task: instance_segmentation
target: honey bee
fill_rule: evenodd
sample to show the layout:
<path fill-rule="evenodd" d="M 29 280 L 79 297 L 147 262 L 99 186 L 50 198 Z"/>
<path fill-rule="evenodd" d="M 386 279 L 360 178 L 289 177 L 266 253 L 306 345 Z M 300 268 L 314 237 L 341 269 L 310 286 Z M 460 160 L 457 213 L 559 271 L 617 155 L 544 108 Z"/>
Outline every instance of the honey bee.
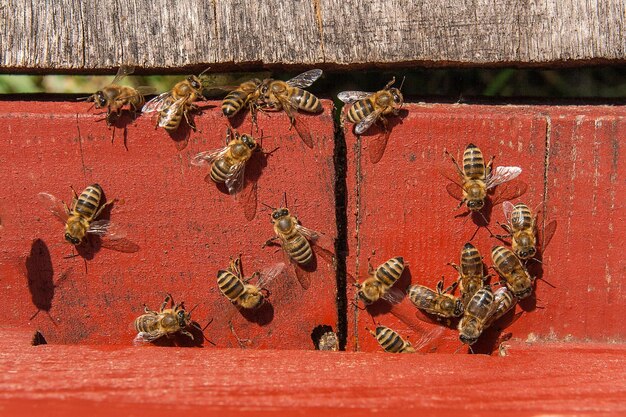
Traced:
<path fill-rule="evenodd" d="M 491 254 L 495 269 L 504 281 L 508 289 L 520 300 L 529 296 L 532 292 L 532 287 L 534 279 L 530 277 L 529 273 L 524 267 L 521 262 L 512 251 L 502 246 L 493 246 Z"/>
<path fill-rule="evenodd" d="M 80 245 L 85 239 L 88 233 L 100 236 L 102 240 L 102 246 L 124 252 L 136 252 L 139 248 L 133 243 L 125 239 L 125 233 L 115 224 L 107 220 L 96 220 L 106 207 L 118 201 L 116 198 L 101 205 L 103 191 L 99 184 L 88 185 L 79 196 L 71 186 L 73 197 L 70 209 L 63 201 L 48 193 L 44 192 L 39 193 L 38 197 L 55 216 L 65 224 L 65 233 L 64 237 L 66 241 L 76 246 Z"/>
<path fill-rule="evenodd" d="M 460 265 L 449 263 L 459 274 L 458 281 L 462 304 L 465 308 L 475 293 L 484 286 L 484 282 L 489 276 L 484 274 L 482 258 L 478 250 L 472 244 L 468 242 L 464 246 L 461 252 Z"/>
<path fill-rule="evenodd" d="M 459 201 L 457 209 L 465 203 L 470 212 L 479 212 L 484 206 L 489 190 L 514 179 L 522 172 L 522 168 L 511 166 L 499 166 L 492 171 L 492 165 L 495 157 L 492 157 L 486 165 L 482 152 L 476 145 L 469 143 L 466 148 L 463 155 L 463 168 L 460 167 L 454 157 L 446 150 L 445 152 L 451 159 L 461 179 L 460 183 L 446 175 L 452 182 L 446 187 L 447 191 L 451 196 Z M 519 197 L 526 191 L 526 184 L 519 182 L 509 183 L 507 187 L 498 187 L 491 201 L 494 206 L 504 201 Z"/>
<path fill-rule="evenodd" d="M 193 340 L 195 336 L 185 329 L 192 325 L 191 316 L 191 312 L 187 312 L 184 308 L 183 303 L 174 304 L 172 296 L 169 293 L 165 298 L 159 311 L 152 311 L 145 305 L 145 313 L 135 319 L 134 326 L 138 333 L 133 343 L 137 344 L 151 342 L 164 336 L 169 337 L 177 333 L 184 334 Z M 166 305 L 171 301 L 171 308 L 166 309 Z"/>
<path fill-rule="evenodd" d="M 313 259 L 313 251 L 311 243 L 316 243 L 320 237 L 319 233 L 303 226 L 299 222 L 296 216 L 292 215 L 287 207 L 273 208 L 267 206 L 272 209 L 271 220 L 276 235 L 264 243 L 263 247 L 272 244 L 277 240 L 279 240 L 284 252 L 295 267 L 296 276 L 303 288 L 308 289 L 310 282 L 307 272 L 304 268 L 311 264 Z M 328 259 L 332 262 L 334 261 L 334 254 L 316 244 L 316 251 Z"/>
<path fill-rule="evenodd" d="M 446 289 L 443 289 L 444 282 L 442 278 L 438 283 L 436 288 L 436 292 L 426 286 L 420 285 L 411 285 L 408 289 L 408 297 L 416 307 L 429 313 L 445 318 L 454 317 L 460 317 L 463 313 L 463 305 L 461 300 L 451 294 L 456 286 L 456 282 Z"/>
<path fill-rule="evenodd" d="M 310 113 L 320 113 L 323 109 L 320 100 L 314 95 L 302 89 L 313 84 L 322 74 L 322 70 L 317 69 L 313 69 L 297 76 L 287 81 L 268 79 L 264 80 L 260 89 L 259 107 L 267 111 L 277 111 L 284 110 L 289 117 L 291 124 L 296 130 L 303 141 L 309 148 L 313 148 L 314 144 L 312 135 L 302 118 L 298 118 L 298 109 Z"/>
<path fill-rule="evenodd" d="M 332 331 L 329 331 L 321 335 L 317 348 L 320 350 L 329 351 L 339 351 L 339 342 L 338 337 L 336 333 Z"/>
<path fill-rule="evenodd" d="M 408 340 L 406 341 L 395 331 L 385 326 L 377 325 L 375 332 L 367 328 L 366 329 L 371 335 L 375 337 L 378 342 L 385 352 L 394 353 L 416 353 L 415 349 Z"/>
<path fill-rule="evenodd" d="M 255 78 L 239 85 L 238 87 L 227 94 L 222 103 L 222 111 L 225 117 L 232 118 L 240 111 L 247 106 L 250 105 L 253 120 L 255 120 L 255 116 L 256 104 L 260 97 L 262 82 L 259 78 Z"/>
<path fill-rule="evenodd" d="M 216 183 L 225 183 L 229 193 L 237 198 L 244 188 L 245 181 L 244 174 L 246 163 L 259 148 L 256 140 L 250 135 L 245 134 L 241 135 L 239 133 L 228 128 L 226 139 L 226 146 L 216 150 L 207 151 L 199 153 L 192 158 L 191 163 L 197 166 L 203 166 L 210 165 L 211 169 L 204 181 L 211 180 Z M 252 185 L 249 190 L 250 192 L 240 201 L 243 203 L 244 213 L 248 220 L 254 219 L 256 212 L 257 201 L 256 196 L 256 186 Z"/>
<path fill-rule="evenodd" d="M 398 115 L 399 111 L 403 104 L 403 97 L 401 91 L 402 85 L 398 88 L 390 88 L 395 82 L 395 77 L 381 90 L 376 92 L 346 91 L 340 92 L 337 97 L 343 102 L 351 105 L 347 112 L 346 118 L 350 122 L 355 124 L 354 129 L 355 134 L 360 135 L 367 131 L 375 122 L 379 121 L 383 126 L 383 131 L 370 145 L 370 159 L 372 163 L 377 163 L 383 156 L 390 133 L 386 116 L 393 115 Z"/>
<path fill-rule="evenodd" d="M 227 298 L 234 304 L 245 309 L 255 309 L 261 306 L 269 296 L 270 292 L 265 286 L 273 279 L 283 271 L 285 265 L 281 263 L 274 266 L 270 270 L 263 274 L 256 272 L 248 278 L 244 279 L 241 270 L 241 257 L 231 261 L 228 269 L 218 271 L 217 276 L 217 280 L 218 286 L 223 295 Z M 258 278 L 256 284 L 250 284 L 249 282 L 254 277 Z"/>
<path fill-rule="evenodd" d="M 491 317 L 494 309 L 494 294 L 489 286 L 485 286 L 479 290 L 473 295 L 465 309 L 464 314 L 458 325 L 459 335 L 459 339 L 465 344 L 471 345 L 475 343 L 483 332 L 483 330 L 487 328 L 486 324 Z"/>
<path fill-rule="evenodd" d="M 518 203 L 514 205 L 508 201 L 503 202 L 503 210 L 507 223 L 500 226 L 509 233 L 506 235 L 498 235 L 495 237 L 502 238 L 512 237 L 511 243 L 513 251 L 517 257 L 523 260 L 534 258 L 537 253 L 537 217 L 539 210 L 535 209 L 535 215 L 533 215 L 527 205 L 523 203 Z M 544 238 L 541 247 L 542 251 L 546 247 L 555 232 L 557 223 L 555 219 L 546 225 L 543 234 Z"/>
<path fill-rule="evenodd" d="M 486 328 L 490 327 L 491 325 L 506 314 L 510 309 L 514 307 L 517 301 L 513 294 L 505 287 L 499 287 L 494 293 L 494 299 L 493 304 L 492 311 L 485 325 Z"/>
<path fill-rule="evenodd" d="M 116 75 L 112 82 L 105 87 L 88 97 L 84 98 L 87 102 L 93 102 L 96 109 L 107 108 L 107 114 L 106 118 L 107 124 L 111 124 L 110 116 L 114 113 L 119 117 L 124 106 L 128 106 L 133 113 L 142 108 L 145 102 L 144 95 L 151 94 L 155 91 L 153 87 L 144 86 L 135 88 L 128 86 L 123 86 L 118 84 L 122 79 L 134 72 L 134 67 L 125 65 L 120 66 Z"/>
<path fill-rule="evenodd" d="M 161 94 L 147 102 L 142 109 L 143 113 L 159 112 L 156 127 L 162 127 L 167 131 L 172 132 L 176 130 L 179 126 L 183 116 L 191 128 L 196 131 L 195 123 L 188 117 L 188 113 L 198 109 L 194 102 L 205 99 L 202 93 L 203 87 L 203 83 L 200 77 L 204 72 L 198 76 L 192 75 L 179 82 L 169 91 Z"/>
<path fill-rule="evenodd" d="M 368 273 L 369 277 L 362 283 L 354 283 L 358 290 L 358 297 L 367 305 L 371 304 L 383 297 L 394 304 L 402 298 L 403 294 L 399 294 L 400 290 L 395 291 L 391 291 L 391 287 L 396 283 L 402 274 L 405 266 L 403 257 L 399 256 L 390 259 L 384 263 L 380 265 L 374 270 L 370 263 Z"/>

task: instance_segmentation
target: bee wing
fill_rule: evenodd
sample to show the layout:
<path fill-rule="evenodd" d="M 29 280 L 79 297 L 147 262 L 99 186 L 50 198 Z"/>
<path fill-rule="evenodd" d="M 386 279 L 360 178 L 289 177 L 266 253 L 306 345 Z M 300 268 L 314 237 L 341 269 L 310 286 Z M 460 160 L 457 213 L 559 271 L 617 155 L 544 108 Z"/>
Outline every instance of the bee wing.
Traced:
<path fill-rule="evenodd" d="M 172 118 L 173 116 L 181 111 L 187 102 L 187 97 L 182 97 L 175 101 L 168 106 L 164 107 L 162 111 L 165 111 L 165 115 L 162 116 L 159 120 L 158 127 L 166 127 L 168 123 Z"/>
<path fill-rule="evenodd" d="M 504 183 L 512 180 L 521 174 L 523 168 L 512 166 L 497 166 L 494 171 L 489 176 L 487 181 L 486 188 L 489 189 L 497 186 Z"/>
<path fill-rule="evenodd" d="M 145 103 L 142 108 L 142 112 L 145 113 L 155 112 L 162 111 L 167 105 L 167 101 L 171 95 L 171 91 L 168 91 L 157 96 Z"/>
<path fill-rule="evenodd" d="M 372 139 L 368 145 L 369 146 L 370 160 L 373 164 L 377 163 L 381 160 L 387 145 L 388 140 L 391 132 L 390 130 L 384 130 L 379 134 Z"/>
<path fill-rule="evenodd" d="M 228 146 L 225 147 L 208 151 L 201 152 L 192 157 L 190 161 L 192 165 L 199 166 L 207 166 L 212 164 L 215 160 L 219 159 L 224 156 L 227 152 L 229 148 Z"/>
<path fill-rule="evenodd" d="M 358 100 L 366 98 L 372 95 L 372 92 L 356 91 L 344 91 L 337 94 L 338 99 L 343 102 L 348 104 L 352 104 Z"/>
<path fill-rule="evenodd" d="M 319 233 L 313 230 L 307 228 L 297 223 L 296 228 L 300 233 L 301 233 L 310 241 L 314 243 L 319 239 L 320 235 Z"/>
<path fill-rule="evenodd" d="M 394 287 L 390 287 L 381 297 L 391 304 L 394 305 L 401 303 L 404 298 L 405 294 L 403 291 L 398 288 Z"/>
<path fill-rule="evenodd" d="M 521 181 L 513 180 L 501 185 L 496 188 L 494 193 L 491 199 L 492 201 L 492 205 L 495 206 L 506 201 L 515 199 L 519 197 L 525 193 L 527 189 L 527 184 Z"/>
<path fill-rule="evenodd" d="M 148 95 L 155 94 L 157 90 L 156 89 L 155 87 L 149 86 L 139 86 L 135 88 L 136 91 L 143 96 Z"/>
<path fill-rule="evenodd" d="M 135 67 L 131 65 L 121 65 L 118 70 L 115 77 L 111 83 L 112 84 L 116 84 L 120 82 L 123 78 L 130 74 L 134 73 Z"/>
<path fill-rule="evenodd" d="M 165 335 L 165 333 L 158 331 L 154 332 L 150 332 L 152 333 L 144 332 L 139 332 L 135 338 L 134 337 L 133 344 L 136 345 L 140 345 L 144 344 L 149 343 Z"/>
<path fill-rule="evenodd" d="M 277 277 L 282 274 L 286 267 L 285 263 L 281 262 L 273 265 L 270 267 L 265 269 L 260 272 L 260 276 L 256 284 L 259 288 L 263 288 L 269 284 L 273 280 Z"/>
<path fill-rule="evenodd" d="M 428 343 L 440 337 L 446 328 L 442 326 L 437 326 L 427 331 L 422 331 L 420 338 L 414 342 L 410 342 L 415 350 L 418 351 L 425 347 Z"/>
<path fill-rule="evenodd" d="M 446 184 L 446 190 L 450 196 L 454 198 L 459 201 L 463 200 L 463 188 L 458 184 L 454 182 Z"/>
<path fill-rule="evenodd" d="M 294 267 L 296 277 L 299 282 L 301 286 L 304 290 L 308 289 L 310 287 L 311 281 L 310 272 L 304 269 L 298 264 L 295 261 L 291 260 L 291 262 Z"/>
<path fill-rule="evenodd" d="M 540 248 L 543 253 L 550 242 L 556 231 L 557 225 L 557 220 L 552 220 L 543 227 L 543 232 L 541 228 L 538 228 L 538 242 L 540 242 Z"/>
<path fill-rule="evenodd" d="M 233 165 L 229 171 L 225 183 L 230 195 L 237 195 L 243 189 L 244 183 L 245 162 L 241 162 Z"/>
<path fill-rule="evenodd" d="M 51 194 L 44 192 L 40 192 L 38 195 L 39 200 L 43 203 L 50 212 L 55 215 L 55 217 L 65 224 L 69 216 L 67 210 L 65 203 Z"/>
<path fill-rule="evenodd" d="M 138 245 L 126 238 L 127 232 L 117 224 L 106 220 L 98 220 L 91 223 L 87 233 L 94 234 L 100 236 L 101 240 L 101 246 L 113 250 L 126 253 L 132 253 L 136 252 L 140 249 Z"/>
<path fill-rule="evenodd" d="M 289 85 L 293 87 L 304 88 L 308 87 L 311 85 L 322 75 L 323 71 L 319 69 L 313 69 L 300 74 L 297 76 L 285 82 Z"/>
<path fill-rule="evenodd" d="M 254 219 L 256 215 L 257 203 L 257 181 L 245 183 L 245 177 L 243 181 L 243 187 L 241 191 L 235 195 L 235 199 L 243 209 L 244 215 L 247 220 L 250 221 Z"/>
<path fill-rule="evenodd" d="M 354 126 L 354 130 L 355 134 L 360 135 L 369 129 L 378 119 L 382 113 L 382 109 L 379 109 L 374 111 L 367 116 Z"/>
<path fill-rule="evenodd" d="M 505 219 L 507 223 L 511 223 L 512 221 L 512 215 L 514 208 L 514 203 L 513 205 L 509 200 L 503 202 L 503 211 Z"/>

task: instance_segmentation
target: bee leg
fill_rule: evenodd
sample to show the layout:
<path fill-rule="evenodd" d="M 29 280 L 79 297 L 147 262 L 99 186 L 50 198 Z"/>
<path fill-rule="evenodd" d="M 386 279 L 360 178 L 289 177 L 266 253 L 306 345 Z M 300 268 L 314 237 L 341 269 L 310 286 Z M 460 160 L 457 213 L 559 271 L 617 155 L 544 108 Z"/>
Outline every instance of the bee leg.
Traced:
<path fill-rule="evenodd" d="M 456 264 L 452 262 L 449 262 L 446 264 L 452 267 L 458 272 L 460 273 L 460 267 Z"/>
<path fill-rule="evenodd" d="M 192 340 L 194 340 L 194 338 L 193 334 L 185 330 L 180 330 L 180 333 L 187 336 Z"/>
<path fill-rule="evenodd" d="M 276 236 L 269 239 L 263 244 L 262 248 L 264 248 L 267 246 L 274 246 L 278 244 L 274 242 L 278 239 L 278 236 Z"/>
<path fill-rule="evenodd" d="M 444 149 L 444 152 L 452 161 L 457 170 L 457 171 L 461 177 L 464 177 L 464 173 L 463 171 L 458 164 L 456 160 L 447 150 L 448 149 Z"/>
<path fill-rule="evenodd" d="M 443 293 L 447 293 L 452 294 L 457 287 L 458 285 L 458 281 L 454 281 L 450 286 L 443 291 Z"/>
<path fill-rule="evenodd" d="M 183 112 L 186 121 L 193 131 L 196 132 L 197 130 L 195 123 L 188 116 L 187 111 Z M 193 103 L 192 105 L 189 106 L 193 106 Z M 195 106 L 196 108 L 198 107 L 196 106 Z"/>
<path fill-rule="evenodd" d="M 116 197 L 115 199 L 108 201 L 100 206 L 100 207 L 96 212 L 93 218 L 98 218 L 101 213 L 106 207 L 119 201 Z"/>
<path fill-rule="evenodd" d="M 241 349 L 245 349 L 246 347 L 252 343 L 253 342 L 249 339 L 240 339 L 234 329 L 234 327 L 231 321 L 229 321 L 229 326 L 231 331 L 233 335 L 236 339 Z"/>
<path fill-rule="evenodd" d="M 495 157 L 496 156 L 492 156 L 486 166 L 486 174 L 488 178 L 491 175 L 492 167 Z"/>
<path fill-rule="evenodd" d="M 163 311 L 167 305 L 170 300 L 173 304 L 173 297 L 168 293 L 165 298 L 161 306 L 160 311 Z"/>
<path fill-rule="evenodd" d="M 464 197 L 464 199 L 460 200 L 459 204 L 453 209 L 454 210 L 452 211 L 457 210 L 467 201 Z"/>

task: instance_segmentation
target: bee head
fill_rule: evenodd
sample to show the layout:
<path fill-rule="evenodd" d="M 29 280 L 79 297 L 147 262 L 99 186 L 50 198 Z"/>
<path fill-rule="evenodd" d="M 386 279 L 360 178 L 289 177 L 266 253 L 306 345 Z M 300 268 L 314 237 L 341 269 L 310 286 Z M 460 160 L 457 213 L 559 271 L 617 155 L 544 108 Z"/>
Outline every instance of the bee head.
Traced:
<path fill-rule="evenodd" d="M 253 137 L 249 135 L 245 134 L 241 136 L 241 141 L 251 150 L 252 150 L 256 149 L 257 145 L 257 144 Z"/>
<path fill-rule="evenodd" d="M 79 245 L 81 242 L 81 240 L 72 236 L 70 233 L 65 233 L 65 240 L 70 243 L 74 245 Z"/>
<path fill-rule="evenodd" d="M 402 94 L 398 88 L 391 88 L 389 91 L 393 100 L 394 104 L 401 106 L 403 103 L 403 96 Z"/>
<path fill-rule="evenodd" d="M 192 88 L 196 90 L 201 90 L 202 88 L 202 83 L 200 79 L 197 76 L 191 75 L 188 78 L 187 76 L 187 80 Z"/>
<path fill-rule="evenodd" d="M 277 220 L 284 217 L 289 216 L 289 210 L 286 208 L 277 208 L 279 209 L 275 209 L 272 214 L 272 218 L 275 220 Z"/>
<path fill-rule="evenodd" d="M 187 327 L 191 320 L 191 314 L 186 312 L 184 309 L 180 309 L 177 313 L 176 312 L 177 316 L 178 323 L 181 328 Z"/>
<path fill-rule="evenodd" d="M 86 101 L 93 102 L 96 108 L 102 108 L 106 106 L 107 102 L 107 101 L 102 90 L 100 90 L 95 93 L 89 97 L 88 97 Z"/>
<path fill-rule="evenodd" d="M 477 211 L 482 209 L 484 205 L 484 200 L 482 199 L 473 199 L 467 201 L 467 207 L 472 211 Z"/>
<path fill-rule="evenodd" d="M 470 345 L 474 344 L 476 342 L 478 338 L 476 337 L 460 334 L 459 338 L 461 341 L 461 342 L 465 344 Z"/>

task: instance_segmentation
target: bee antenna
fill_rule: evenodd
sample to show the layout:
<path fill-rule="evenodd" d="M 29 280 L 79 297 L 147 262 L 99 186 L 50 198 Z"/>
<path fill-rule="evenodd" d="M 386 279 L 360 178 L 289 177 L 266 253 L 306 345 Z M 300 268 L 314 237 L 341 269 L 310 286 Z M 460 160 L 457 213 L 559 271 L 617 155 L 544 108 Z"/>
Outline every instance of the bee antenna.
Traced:
<path fill-rule="evenodd" d="M 544 282 L 550 286 L 550 287 L 555 288 L 557 287 L 555 286 L 548 281 L 542 278 L 535 278 L 538 279 Z"/>
<path fill-rule="evenodd" d="M 85 96 L 87 97 L 81 97 L 75 99 L 78 101 L 86 101 L 92 97 L 93 96 Z"/>
<path fill-rule="evenodd" d="M 265 203 L 261 202 L 262 205 L 273 211 L 277 209 Z"/>
<path fill-rule="evenodd" d="M 202 335 L 204 340 L 211 344 L 211 345 L 216 346 L 216 344 L 207 338 L 205 334 L 204 335 L 204 331 L 213 320 L 212 318 L 204 328 L 202 328 L 196 323 L 192 323 L 191 326 L 201 331 Z"/>
<path fill-rule="evenodd" d="M 197 304 L 190 310 L 189 310 L 188 314 L 191 314 L 199 305 L 199 303 Z"/>
<path fill-rule="evenodd" d="M 208 67 L 197 76 L 200 76 L 207 72 L 211 67 L 210 66 Z"/>

